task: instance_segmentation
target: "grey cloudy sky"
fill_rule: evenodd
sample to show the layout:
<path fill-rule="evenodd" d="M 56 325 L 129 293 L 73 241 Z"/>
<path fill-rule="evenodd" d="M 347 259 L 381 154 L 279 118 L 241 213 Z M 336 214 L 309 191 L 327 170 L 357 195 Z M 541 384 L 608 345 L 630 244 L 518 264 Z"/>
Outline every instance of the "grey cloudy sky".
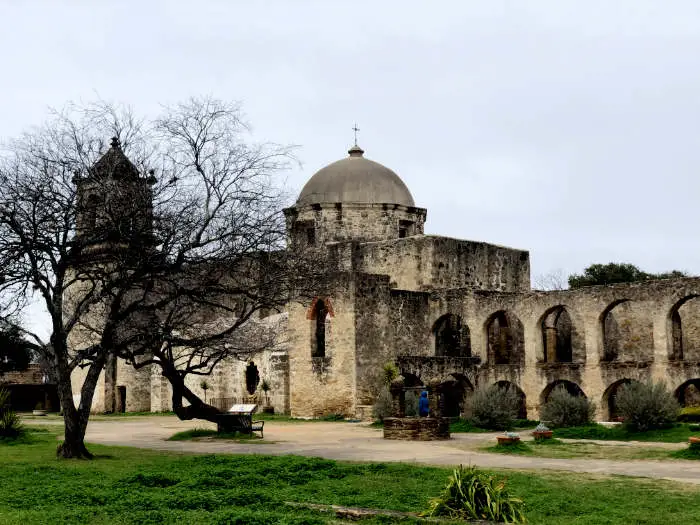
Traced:
<path fill-rule="evenodd" d="M 319 167 L 344 156 L 357 120 L 365 155 L 394 169 L 410 187 L 417 205 L 428 208 L 427 232 L 530 249 L 533 276 L 560 267 L 567 275 L 593 262 L 630 261 L 649 271 L 683 269 L 700 275 L 700 250 L 697 232 L 700 149 L 700 1 L 561 1 L 260 1 L 0 1 L 0 42 L 3 80 L 0 86 L 0 138 L 6 139 L 45 119 L 47 106 L 61 107 L 68 101 L 103 99 L 131 104 L 141 114 L 155 113 L 160 105 L 200 94 L 241 101 L 258 138 L 301 145 L 302 168 L 289 173 L 288 183 L 296 192 Z"/>

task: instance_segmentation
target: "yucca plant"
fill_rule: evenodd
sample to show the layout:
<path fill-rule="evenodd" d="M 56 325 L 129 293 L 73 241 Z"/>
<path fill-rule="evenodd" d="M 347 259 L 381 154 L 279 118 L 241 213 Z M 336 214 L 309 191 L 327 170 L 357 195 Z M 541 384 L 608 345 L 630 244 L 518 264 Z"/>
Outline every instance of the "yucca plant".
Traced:
<path fill-rule="evenodd" d="M 508 523 L 527 523 L 523 511 L 523 504 L 522 500 L 510 496 L 507 491 L 505 479 L 497 479 L 492 476 L 480 471 L 474 466 L 464 467 L 460 465 L 450 477 L 442 495 L 429 501 L 429 509 L 422 515 L 431 517 L 444 516 L 451 519 L 468 520 L 484 520 Z"/>
<path fill-rule="evenodd" d="M 20 417 L 9 406 L 9 401 L 10 397 L 9 392 L 5 389 L 0 389 L 0 438 L 15 438 L 22 434 L 23 429 L 21 423 Z"/>

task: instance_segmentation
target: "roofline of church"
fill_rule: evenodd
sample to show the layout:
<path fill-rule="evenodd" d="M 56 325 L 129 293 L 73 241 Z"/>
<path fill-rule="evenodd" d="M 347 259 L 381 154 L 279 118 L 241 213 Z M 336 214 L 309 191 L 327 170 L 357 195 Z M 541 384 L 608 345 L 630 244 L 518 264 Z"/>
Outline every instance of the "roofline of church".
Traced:
<path fill-rule="evenodd" d="M 329 203 L 297 203 L 282 210 L 285 215 L 294 214 L 301 210 L 308 209 L 318 210 L 325 209 L 354 208 L 363 209 L 379 208 L 381 209 L 406 211 L 410 213 L 420 214 L 424 216 L 427 215 L 427 208 L 424 208 L 393 203 L 374 203 L 352 202 L 331 202 Z"/>

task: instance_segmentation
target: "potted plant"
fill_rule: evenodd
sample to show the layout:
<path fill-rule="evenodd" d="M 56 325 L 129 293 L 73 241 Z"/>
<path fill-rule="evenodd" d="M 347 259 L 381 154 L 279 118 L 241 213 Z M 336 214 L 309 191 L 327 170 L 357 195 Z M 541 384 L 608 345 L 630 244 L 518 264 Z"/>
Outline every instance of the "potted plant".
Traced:
<path fill-rule="evenodd" d="M 539 423 L 532 433 L 533 436 L 536 441 L 551 439 L 553 434 L 552 430 L 550 430 L 547 426 L 542 423 Z"/>
<path fill-rule="evenodd" d="M 518 433 L 512 432 L 506 432 L 501 436 L 497 436 L 498 445 L 511 445 L 516 444 L 520 442 L 520 437 Z"/>
<path fill-rule="evenodd" d="M 270 389 L 271 391 L 271 385 L 267 379 L 262 379 L 260 384 L 260 388 L 263 392 L 265 397 L 265 405 L 263 408 L 263 413 L 274 414 L 274 407 L 270 405 L 269 394 Z"/>
<path fill-rule="evenodd" d="M 37 402 L 33 411 L 32 414 L 36 416 L 46 416 L 48 412 L 44 407 L 43 403 L 41 402 Z"/>

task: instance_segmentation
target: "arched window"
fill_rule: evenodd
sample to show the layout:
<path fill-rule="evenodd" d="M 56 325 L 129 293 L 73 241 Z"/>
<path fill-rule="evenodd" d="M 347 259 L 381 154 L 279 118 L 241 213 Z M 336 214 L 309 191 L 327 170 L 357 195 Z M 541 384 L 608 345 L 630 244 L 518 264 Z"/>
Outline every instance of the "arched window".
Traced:
<path fill-rule="evenodd" d="M 251 361 L 246 368 L 245 373 L 246 389 L 250 395 L 254 394 L 257 388 L 258 383 L 260 378 L 258 370 L 255 364 Z"/>
<path fill-rule="evenodd" d="M 542 321 L 542 331 L 544 352 L 543 355 L 543 361 L 547 363 L 569 363 L 573 361 L 572 335 L 572 323 L 570 317 L 564 306 L 558 306 L 551 309 L 549 313 L 545 315 Z"/>
<path fill-rule="evenodd" d="M 321 299 L 317 299 L 313 309 L 315 324 L 315 329 L 312 335 L 312 357 L 325 357 L 326 345 L 326 318 L 328 314 L 328 309 L 326 303 Z"/>
<path fill-rule="evenodd" d="M 600 319 L 602 328 L 603 342 L 601 361 L 606 362 L 620 361 L 625 362 L 653 361 L 653 327 L 651 319 L 644 309 L 638 308 L 635 302 L 628 299 L 620 299 L 614 301 L 607 306 L 601 315 Z"/>
<path fill-rule="evenodd" d="M 435 356 L 463 357 L 467 357 L 471 356 L 470 337 L 468 326 L 462 324 L 462 320 L 460 316 L 452 314 L 445 314 L 438 319 L 433 326 L 433 330 L 435 337 Z"/>
<path fill-rule="evenodd" d="M 499 311 L 492 315 L 486 325 L 487 337 L 487 355 L 490 363 L 497 364 L 521 365 L 524 361 L 524 333 L 522 324 L 516 316 L 506 311 Z"/>
<path fill-rule="evenodd" d="M 700 354 L 700 298 L 696 295 L 690 295 L 681 299 L 672 307 L 670 315 L 671 331 L 669 354 L 669 359 L 677 361 L 688 360 L 696 360 Z"/>

